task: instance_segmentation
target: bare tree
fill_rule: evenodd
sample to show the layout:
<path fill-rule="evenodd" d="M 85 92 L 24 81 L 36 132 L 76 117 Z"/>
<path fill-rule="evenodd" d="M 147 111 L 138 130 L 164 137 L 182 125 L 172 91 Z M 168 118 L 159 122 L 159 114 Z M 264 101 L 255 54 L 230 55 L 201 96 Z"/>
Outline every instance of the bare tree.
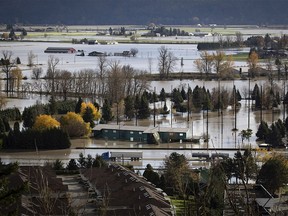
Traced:
<path fill-rule="evenodd" d="M 131 47 L 130 52 L 134 58 L 138 53 L 138 49 L 136 48 L 132 48 Z"/>
<path fill-rule="evenodd" d="M 48 58 L 48 67 L 46 77 L 48 80 L 50 84 L 49 86 L 51 86 L 51 93 L 52 97 L 54 96 L 55 92 L 55 79 L 57 71 L 57 69 L 56 68 L 59 63 L 59 58 L 55 57 L 52 55 L 51 54 Z"/>
<path fill-rule="evenodd" d="M 71 81 L 72 76 L 71 72 L 70 72 L 66 70 L 61 70 L 63 71 L 59 71 L 59 73 L 57 77 L 57 83 L 60 84 L 56 86 L 60 86 L 56 89 L 58 89 L 60 93 L 61 92 L 63 93 L 64 99 L 66 102 L 67 96 L 67 92 L 68 94 L 71 90 L 71 85 L 72 79 Z"/>
<path fill-rule="evenodd" d="M 225 53 L 222 51 L 216 51 L 216 53 L 213 53 L 213 65 L 217 74 L 219 74 L 220 71 L 225 58 Z"/>
<path fill-rule="evenodd" d="M 8 93 L 10 89 L 9 88 L 9 84 L 10 74 L 11 70 L 16 64 L 15 60 L 12 60 L 12 55 L 13 55 L 12 51 L 3 50 L 2 52 L 2 56 L 3 56 L 1 59 L 2 72 L 5 74 L 6 82 L 6 93 L 8 98 Z"/>
<path fill-rule="evenodd" d="M 172 52 L 169 51 L 165 46 L 161 46 L 158 51 L 159 52 L 158 63 L 158 68 L 160 76 L 160 78 L 168 78 L 170 73 L 173 72 L 174 68 L 176 64 L 177 59 Z"/>
<path fill-rule="evenodd" d="M 41 76 L 43 72 L 43 69 L 38 67 L 34 68 L 33 67 L 32 74 L 32 79 L 34 79 L 38 80 Z"/>
<path fill-rule="evenodd" d="M 31 67 L 34 65 L 34 61 L 36 57 L 36 55 L 32 52 L 34 51 L 29 51 L 28 54 L 28 66 Z"/>
<path fill-rule="evenodd" d="M 125 94 L 123 86 L 124 80 L 123 81 L 122 69 L 119 61 L 113 61 L 109 63 L 110 70 L 109 68 L 109 70 L 107 80 L 107 93 L 106 97 L 107 99 L 109 98 L 112 103 L 117 102 L 118 102 L 123 98 L 125 97 Z"/>
<path fill-rule="evenodd" d="M 102 96 L 104 95 L 105 91 L 105 81 L 107 77 L 107 69 L 108 65 L 107 58 L 104 56 L 101 56 L 97 57 L 97 65 L 98 67 L 96 71 L 96 75 L 99 82 L 98 89 L 98 93 Z"/>
<path fill-rule="evenodd" d="M 238 30 L 235 34 L 236 38 L 236 43 L 240 46 L 244 45 L 243 44 L 244 39 L 243 38 L 243 34 L 240 32 Z"/>
<path fill-rule="evenodd" d="M 231 44 L 233 40 L 231 36 L 227 35 L 226 38 L 226 42 L 228 45 L 229 46 Z"/>
<path fill-rule="evenodd" d="M 207 75 L 209 72 L 210 74 L 212 70 L 213 60 L 213 55 L 211 55 L 206 51 L 204 51 L 200 53 L 200 59 L 196 59 L 194 62 L 194 63 L 198 70 L 201 74 L 204 73 Z"/>
<path fill-rule="evenodd" d="M 132 94 L 132 90 L 133 84 L 132 82 L 135 75 L 135 71 L 134 68 L 129 65 L 124 65 L 122 68 L 122 72 L 124 80 L 123 87 L 125 92 L 124 93 L 124 97 L 126 97 L 126 95 L 130 95 Z"/>
<path fill-rule="evenodd" d="M 11 71 L 10 84 L 10 89 L 13 93 L 14 91 L 15 86 L 17 90 L 17 92 L 19 92 L 22 79 L 22 70 L 18 67 L 11 69 Z"/>
<path fill-rule="evenodd" d="M 131 95 L 136 96 L 136 94 L 141 94 L 146 90 L 148 90 L 150 86 L 150 82 L 148 80 L 146 74 L 147 76 L 147 72 L 145 71 L 139 71 L 135 73 L 138 74 L 134 76 L 133 83 L 134 81 L 133 86 L 133 94 Z"/>

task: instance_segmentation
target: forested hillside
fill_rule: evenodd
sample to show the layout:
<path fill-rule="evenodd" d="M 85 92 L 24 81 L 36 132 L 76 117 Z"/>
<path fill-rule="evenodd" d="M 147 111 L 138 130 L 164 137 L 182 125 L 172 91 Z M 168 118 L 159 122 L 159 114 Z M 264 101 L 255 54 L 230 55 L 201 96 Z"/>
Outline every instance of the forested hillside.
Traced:
<path fill-rule="evenodd" d="M 147 24 L 151 22 L 159 24 L 177 24 L 181 25 L 194 24 L 207 24 L 211 23 L 220 24 L 255 24 L 259 25 L 288 24 L 287 10 L 288 4 L 288 0 L 80 0 L 10 0 L 8 1 L 1 1 L 0 6 L 0 23 L 11 24 L 17 23 L 30 24 L 63 24 L 67 25 L 76 24 L 89 25 L 120 24 L 124 25 L 131 24 Z"/>

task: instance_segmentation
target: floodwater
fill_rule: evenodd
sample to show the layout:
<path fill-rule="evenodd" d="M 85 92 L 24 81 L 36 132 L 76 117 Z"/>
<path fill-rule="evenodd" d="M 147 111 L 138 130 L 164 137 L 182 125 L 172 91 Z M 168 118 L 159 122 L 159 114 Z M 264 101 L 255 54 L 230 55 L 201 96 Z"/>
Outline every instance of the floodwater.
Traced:
<path fill-rule="evenodd" d="M 238 148 L 246 145 L 257 146 L 255 133 L 261 120 L 260 111 L 251 111 L 251 103 L 249 108 L 247 101 L 243 100 L 240 108 L 235 116 L 233 110 L 229 108 L 223 111 L 223 117 L 216 112 L 208 112 L 191 113 L 189 120 L 186 113 L 169 114 L 166 116 L 156 115 L 155 127 L 175 127 L 190 128 L 192 132 L 193 137 L 200 137 L 204 134 L 208 133 L 210 138 L 208 144 L 202 140 L 196 145 L 187 143 L 192 148 L 212 148 Z M 73 47 L 77 50 L 79 49 L 84 50 L 86 54 L 92 51 L 106 52 L 108 53 L 121 52 L 133 48 L 137 48 L 139 52 L 136 57 L 125 57 L 108 56 L 107 58 L 112 61 L 118 61 L 123 65 L 128 64 L 137 69 L 149 71 L 149 59 L 151 59 L 152 73 L 157 71 L 157 61 L 158 50 L 161 45 L 157 44 L 128 44 L 106 45 L 91 45 L 59 43 L 46 43 L 34 42 L 30 43 L 26 42 L 22 43 L 18 42 L 0 42 L 0 50 L 12 50 L 14 58 L 19 57 L 22 63 L 21 67 L 24 75 L 28 77 L 28 83 L 31 76 L 31 68 L 26 66 L 28 61 L 27 55 L 30 50 L 37 56 L 35 62 L 38 66 L 43 68 L 44 74 L 47 69 L 47 62 L 49 54 L 43 52 L 48 47 Z M 244 80 L 226 81 L 222 81 L 219 83 L 215 81 L 187 80 L 176 80 L 172 81 L 155 81 L 151 82 L 151 90 L 155 89 L 158 93 L 163 87 L 166 92 L 170 92 L 173 88 L 183 88 L 187 89 L 188 85 L 193 89 L 196 85 L 203 86 L 207 89 L 211 90 L 219 85 L 224 88 L 232 89 L 234 84 L 239 90 L 243 97 L 247 96 L 248 88 L 248 81 Z M 11 154 L 4 154 L 0 157 L 10 160 L 18 157 L 27 160 L 45 161 L 60 158 L 67 160 L 70 158 L 78 158 L 79 153 L 84 150 L 72 149 L 66 150 L 38 152 L 23 153 Z M 82 69 L 92 69 L 97 67 L 97 62 L 95 57 L 86 56 L 82 57 L 71 54 L 54 54 L 60 59 L 60 63 L 58 69 L 65 69 L 71 71 L 78 71 Z M 174 71 L 195 71 L 193 61 L 200 56 L 195 45 L 167 45 L 166 46 L 179 59 L 183 57 L 185 66 L 181 67 L 179 61 Z M 49 100 L 46 96 L 30 95 L 27 99 L 8 99 L 7 107 L 18 107 L 21 111 L 26 106 L 31 106 L 37 102 L 45 103 Z M 277 113 L 269 110 L 263 112 L 263 120 L 269 124 L 279 119 L 283 119 L 287 114 L 282 111 L 282 106 Z M 253 133 L 249 141 L 247 140 L 242 141 L 239 133 L 243 130 L 247 130 L 249 126 Z M 84 147 L 97 147 L 100 141 L 93 139 L 89 139 Z M 252 89 L 256 83 L 260 86 L 265 86 L 266 80 L 251 80 L 250 85 Z M 138 122 L 138 125 L 154 125 L 153 116 L 147 120 Z M 85 153 L 90 152 L 94 155 L 103 152 L 103 150 L 86 150 Z M 246 51 L 243 49 L 225 51 L 228 54 Z M 245 67 L 246 63 L 240 62 L 234 63 L 240 67 Z M 153 158 L 149 162 L 158 161 L 152 156 L 147 153 L 147 157 Z M 110 142 L 106 147 L 117 145 L 117 142 Z M 136 121 L 122 123 L 126 124 L 136 125 Z M 186 144 L 179 143 L 179 149 L 184 148 Z M 279 87 L 283 90 L 283 82 L 278 82 Z M 156 155 L 163 158 L 159 151 Z M 170 107 L 170 101 L 167 101 L 167 107 Z M 156 107 L 163 106 L 159 102 Z M 237 131 L 232 130 L 236 125 Z M 166 155 L 171 152 L 168 151 L 164 153 Z M 146 166 L 146 164 L 141 165 Z"/>
<path fill-rule="evenodd" d="M 158 62 L 159 48 L 164 45 L 168 50 L 172 52 L 177 59 L 174 71 L 177 72 L 187 72 L 196 71 L 194 60 L 199 58 L 200 51 L 198 52 L 196 44 L 152 44 L 127 44 L 95 45 L 79 44 L 44 42 L 0 42 L 0 50 L 9 50 L 13 52 L 13 58 L 19 57 L 21 61 L 24 75 L 30 77 L 32 69 L 26 66 L 28 63 L 28 54 L 31 50 L 36 57 L 33 63 L 41 67 L 46 74 L 47 68 L 47 63 L 49 55 L 52 55 L 58 58 L 61 62 L 57 65 L 57 69 L 62 70 L 67 70 L 71 72 L 77 72 L 84 69 L 97 69 L 97 58 L 92 56 L 87 56 L 90 52 L 94 51 L 106 53 L 108 61 L 114 61 L 118 62 L 122 65 L 129 65 L 138 70 L 142 70 L 153 73 L 158 73 Z M 84 50 L 85 56 L 77 56 L 74 54 L 59 54 L 43 53 L 47 47 L 72 47 L 78 50 Z M 133 48 L 138 49 L 138 54 L 134 57 L 128 57 L 114 56 L 114 53 L 121 53 L 127 50 L 129 51 Z M 235 54 L 241 52 L 247 51 L 247 47 L 242 49 L 232 49 L 224 51 L 228 55 Z M 235 62 L 236 67 L 245 67 L 244 63 Z M 183 58 L 183 66 L 181 66 L 181 58 Z"/>

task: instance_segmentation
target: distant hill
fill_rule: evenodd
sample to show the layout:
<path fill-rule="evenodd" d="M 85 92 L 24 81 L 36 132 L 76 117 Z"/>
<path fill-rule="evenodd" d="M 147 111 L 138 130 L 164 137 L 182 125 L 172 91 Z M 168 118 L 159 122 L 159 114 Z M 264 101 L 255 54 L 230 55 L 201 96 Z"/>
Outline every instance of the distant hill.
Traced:
<path fill-rule="evenodd" d="M 19 23 L 28 24 L 38 24 L 91 25 L 104 25 L 110 24 L 121 25 L 137 24 L 143 25 L 153 22 L 157 24 L 176 24 L 180 25 L 195 24 L 208 24 L 212 23 L 219 24 L 252 24 L 263 25 L 288 24 L 288 16 L 287 12 L 288 4 L 288 0 L 10 0 L 0 2 L 0 23 L 9 24 Z"/>

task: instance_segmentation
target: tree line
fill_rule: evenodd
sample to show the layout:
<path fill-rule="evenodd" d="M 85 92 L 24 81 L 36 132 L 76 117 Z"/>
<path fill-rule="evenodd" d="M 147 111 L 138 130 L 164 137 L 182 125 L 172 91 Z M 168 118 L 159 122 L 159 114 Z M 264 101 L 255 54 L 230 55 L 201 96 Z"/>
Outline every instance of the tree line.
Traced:
<path fill-rule="evenodd" d="M 101 116 L 98 104 L 93 104 L 90 102 L 85 103 L 80 97 L 78 101 L 70 101 L 56 102 L 51 99 L 49 104 L 39 104 L 29 107 L 25 107 L 23 113 L 19 115 L 19 111 L 17 108 L 4 110 L 0 112 L 0 127 L 1 147 L 5 149 L 56 149 L 69 148 L 71 144 L 69 139 L 72 137 L 81 137 L 90 136 L 91 130 L 95 125 L 96 121 L 100 120 Z M 13 128 L 10 127 L 9 122 L 15 121 Z M 23 126 L 21 130 L 19 122 L 22 122 Z"/>

